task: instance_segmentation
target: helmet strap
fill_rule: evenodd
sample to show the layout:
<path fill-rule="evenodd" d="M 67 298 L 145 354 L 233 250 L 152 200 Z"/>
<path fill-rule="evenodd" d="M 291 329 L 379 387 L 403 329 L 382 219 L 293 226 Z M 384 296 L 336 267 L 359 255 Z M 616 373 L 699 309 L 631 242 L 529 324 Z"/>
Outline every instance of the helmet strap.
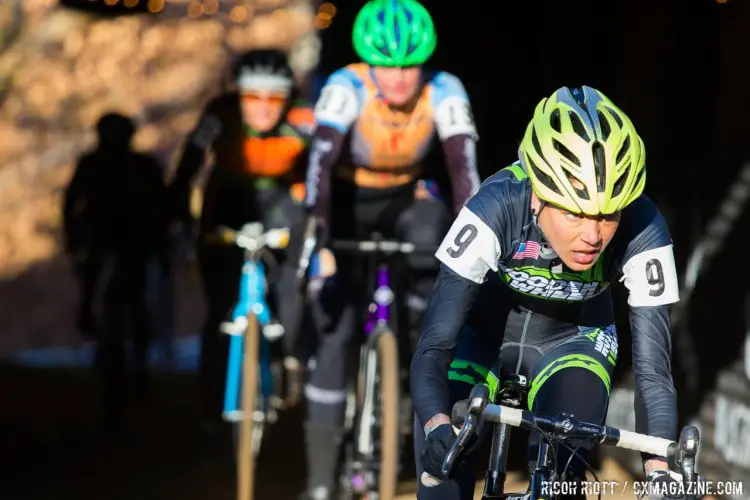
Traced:
<path fill-rule="evenodd" d="M 539 200 L 540 202 L 538 210 L 531 209 L 532 213 L 533 221 L 534 226 L 538 229 L 541 235 L 544 240 L 544 242 L 548 243 L 548 240 L 545 235 L 543 230 L 540 226 L 538 222 L 538 218 L 541 213 L 542 209 L 548 204 L 540 198 Z"/>

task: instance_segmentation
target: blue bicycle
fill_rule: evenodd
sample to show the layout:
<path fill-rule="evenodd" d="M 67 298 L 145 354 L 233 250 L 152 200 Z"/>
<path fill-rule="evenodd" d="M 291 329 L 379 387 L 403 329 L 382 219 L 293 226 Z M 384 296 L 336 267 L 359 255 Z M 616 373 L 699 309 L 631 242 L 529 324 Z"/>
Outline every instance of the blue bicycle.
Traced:
<path fill-rule="evenodd" d="M 274 379 L 271 367 L 271 342 L 279 339 L 283 334 L 283 327 L 272 318 L 266 299 L 268 285 L 264 257 L 272 257 L 268 250 L 287 248 L 290 233 L 288 228 L 272 229 L 264 232 L 262 223 L 254 222 L 245 225 L 237 231 L 222 226 L 213 237 L 227 244 L 233 244 L 245 250 L 245 259 L 240 280 L 239 297 L 228 321 L 221 324 L 221 331 L 231 336 L 227 370 L 223 418 L 235 425 L 235 443 L 238 472 L 238 498 L 245 499 L 251 498 L 254 487 L 255 459 L 260 449 L 266 426 L 277 419 L 272 400 L 274 392 Z"/>

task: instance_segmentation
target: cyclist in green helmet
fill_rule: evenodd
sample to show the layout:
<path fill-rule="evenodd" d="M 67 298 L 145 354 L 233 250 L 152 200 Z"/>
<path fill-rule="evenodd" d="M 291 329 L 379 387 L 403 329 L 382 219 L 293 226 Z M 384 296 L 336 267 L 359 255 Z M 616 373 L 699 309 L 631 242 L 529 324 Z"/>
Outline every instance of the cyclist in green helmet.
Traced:
<path fill-rule="evenodd" d="M 306 187 L 306 207 L 320 229 L 317 245 L 326 257 L 335 257 L 337 273 L 325 279 L 321 293 L 313 305 L 315 324 L 320 340 L 315 356 L 316 362 L 305 389 L 307 404 L 308 498 L 330 499 L 336 482 L 335 474 L 343 430 L 346 399 L 348 346 L 358 330 L 354 317 L 362 308 L 361 285 L 356 279 L 352 260 L 325 251 L 326 239 L 367 239 L 375 230 L 386 237 L 437 248 L 451 221 L 451 207 L 437 196 L 429 195 L 430 184 L 424 182 L 426 156 L 440 143 L 452 190 L 452 207 L 456 214 L 480 184 L 475 162 L 477 134 L 469 101 L 462 82 L 452 74 L 423 67 L 435 50 L 437 37 L 431 16 L 417 0 L 373 0 L 365 4 L 354 21 L 353 44 L 363 62 L 346 66 L 330 75 L 314 108 L 317 126 L 311 150 Z M 403 328 L 416 334 L 424 306 L 438 269 L 436 260 L 429 255 L 409 257 L 409 326 Z M 404 427 L 408 429 L 411 410 L 404 410 Z"/>
<path fill-rule="evenodd" d="M 435 255 L 442 265 L 429 302 L 410 372 L 416 417 L 414 434 L 419 482 L 417 495 L 420 500 L 469 500 L 474 498 L 475 472 L 481 458 L 477 448 L 459 457 L 457 466 L 447 478 L 442 475 L 443 461 L 456 439 L 451 420 L 452 404 L 466 398 L 477 382 L 497 387 L 498 377 L 524 376 L 529 384 L 527 409 L 547 415 L 566 413 L 586 422 L 604 423 L 618 354 L 618 335 L 614 319 L 612 287 L 621 281 L 627 295 L 635 386 L 635 431 L 671 440 L 677 439 L 677 396 L 672 377 L 670 306 L 680 300 L 671 233 L 657 206 L 644 194 L 647 174 L 645 145 L 628 116 L 600 91 L 586 86 L 578 88 L 562 87 L 539 102 L 519 147 L 518 160 L 488 178 L 459 214 Z M 586 500 L 583 488 L 592 443 L 572 436 L 563 447 L 553 443 L 550 465 L 569 486 L 562 500 Z M 652 500 L 659 491 L 674 491 L 681 479 L 670 472 L 666 458 L 643 453 L 642 458 Z M 541 432 L 530 433 L 528 455 L 530 471 L 536 468 Z"/>

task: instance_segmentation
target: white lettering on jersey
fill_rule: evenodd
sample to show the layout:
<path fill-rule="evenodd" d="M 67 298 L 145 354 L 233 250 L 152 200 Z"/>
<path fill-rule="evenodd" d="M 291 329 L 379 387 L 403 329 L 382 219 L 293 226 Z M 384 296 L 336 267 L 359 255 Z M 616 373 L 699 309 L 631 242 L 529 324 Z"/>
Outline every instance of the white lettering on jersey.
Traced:
<path fill-rule="evenodd" d="M 457 274 L 476 283 L 484 282 L 486 274 L 490 269 L 497 272 L 497 264 L 501 254 L 500 244 L 492 229 L 467 207 L 463 207 L 448 232 L 435 255 L 440 261 Z"/>
<path fill-rule="evenodd" d="M 478 136 L 473 118 L 469 101 L 464 98 L 457 96 L 453 96 L 444 99 L 439 103 L 435 112 L 435 122 L 439 137 L 443 140 L 456 135 L 463 134 L 470 135 L 476 140 Z"/>
<path fill-rule="evenodd" d="M 336 84 L 325 85 L 321 92 L 321 96 L 316 103 L 314 111 L 316 120 L 319 124 L 324 124 L 338 128 L 342 131 L 349 128 L 352 123 L 356 120 L 359 110 L 359 105 L 357 96 L 354 90 L 344 85 Z"/>
<path fill-rule="evenodd" d="M 321 161 L 321 157 L 332 150 L 333 146 L 333 142 L 329 140 L 317 139 L 313 141 L 310 155 L 308 163 L 308 168 L 306 180 L 306 190 L 305 205 L 308 207 L 314 207 L 317 200 L 318 186 L 320 181 Z"/>
<path fill-rule="evenodd" d="M 668 245 L 642 252 L 632 257 L 623 266 L 623 276 L 622 280 L 629 291 L 628 305 L 635 307 L 646 306 L 656 306 L 674 303 L 679 301 L 679 294 L 678 281 L 672 245 Z"/>

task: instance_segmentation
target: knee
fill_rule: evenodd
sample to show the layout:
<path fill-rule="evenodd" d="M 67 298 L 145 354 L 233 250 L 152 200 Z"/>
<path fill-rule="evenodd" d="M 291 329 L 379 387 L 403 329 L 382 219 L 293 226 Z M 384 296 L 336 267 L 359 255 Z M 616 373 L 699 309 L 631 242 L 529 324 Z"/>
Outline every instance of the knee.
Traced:
<path fill-rule="evenodd" d="M 532 384 L 529 406 L 535 411 L 553 414 L 561 412 L 572 414 L 578 419 L 595 423 L 600 423 L 604 419 L 609 396 L 609 376 L 604 372 L 593 367 L 581 367 L 577 366 L 563 368 L 540 382 L 535 380 Z"/>

